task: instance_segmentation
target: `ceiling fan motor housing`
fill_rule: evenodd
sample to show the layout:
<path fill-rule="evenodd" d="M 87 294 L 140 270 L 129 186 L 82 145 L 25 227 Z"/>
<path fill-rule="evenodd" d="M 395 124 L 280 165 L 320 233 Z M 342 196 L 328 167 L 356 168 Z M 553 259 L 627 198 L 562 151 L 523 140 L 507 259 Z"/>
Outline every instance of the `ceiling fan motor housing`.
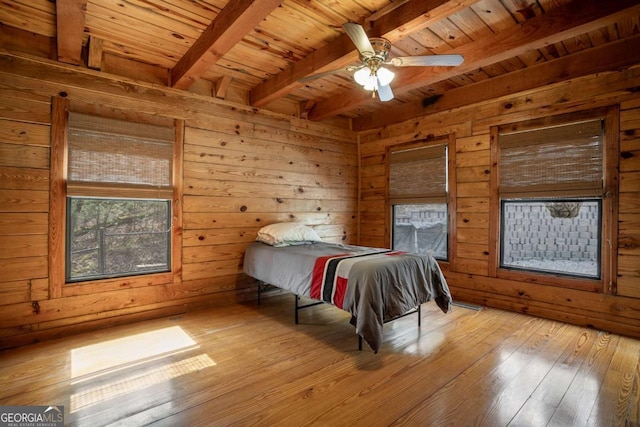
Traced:
<path fill-rule="evenodd" d="M 369 40 L 374 50 L 373 55 L 367 55 L 371 52 L 366 52 L 360 53 L 360 60 L 370 69 L 374 72 L 387 60 L 391 47 L 391 42 L 384 38 L 370 38 Z"/>

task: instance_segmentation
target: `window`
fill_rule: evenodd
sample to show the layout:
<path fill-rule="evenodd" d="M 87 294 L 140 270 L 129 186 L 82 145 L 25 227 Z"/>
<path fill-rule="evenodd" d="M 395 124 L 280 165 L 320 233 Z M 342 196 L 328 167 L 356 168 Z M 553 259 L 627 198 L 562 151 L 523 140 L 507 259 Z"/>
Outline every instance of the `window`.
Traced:
<path fill-rule="evenodd" d="M 71 112 L 69 116 L 67 140 L 66 219 L 65 282 L 74 282 L 171 270 L 171 203 L 173 196 L 173 161 L 174 128 L 126 121 Z"/>
<path fill-rule="evenodd" d="M 501 212 L 502 223 L 501 267 L 596 278 L 600 278 L 601 212 L 601 199 L 558 199 L 541 201 L 503 200 Z"/>
<path fill-rule="evenodd" d="M 393 147 L 388 151 L 389 165 L 388 169 L 389 179 L 389 202 L 392 212 L 392 249 L 418 253 L 431 253 L 439 260 L 448 260 L 448 242 L 447 179 L 448 175 L 447 164 L 447 138 L 427 144 Z"/>
<path fill-rule="evenodd" d="M 514 271 L 545 273 L 577 279 L 600 280 L 607 271 L 603 268 L 604 236 L 610 239 L 613 233 L 605 224 L 611 224 L 611 193 L 606 192 L 614 168 L 607 168 L 607 122 L 611 128 L 612 118 L 605 109 L 597 112 L 576 114 L 534 122 L 497 127 L 498 192 L 500 213 L 499 234 L 499 268 Z"/>
<path fill-rule="evenodd" d="M 66 281 L 71 282 L 108 277 L 114 277 L 170 270 L 171 208 L 170 200 L 143 200 L 76 197 L 67 197 L 67 232 Z"/>

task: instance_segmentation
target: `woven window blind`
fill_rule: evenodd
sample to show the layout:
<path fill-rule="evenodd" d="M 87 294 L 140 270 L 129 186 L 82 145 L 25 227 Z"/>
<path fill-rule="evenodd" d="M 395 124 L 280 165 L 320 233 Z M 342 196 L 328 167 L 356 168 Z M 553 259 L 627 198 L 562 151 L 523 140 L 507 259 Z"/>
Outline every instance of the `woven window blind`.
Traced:
<path fill-rule="evenodd" d="M 391 204 L 422 202 L 441 203 L 447 203 L 447 170 L 446 145 L 431 146 L 404 150 L 391 151 L 389 162 L 389 191 Z"/>
<path fill-rule="evenodd" d="M 173 194 L 172 169 L 174 128 L 155 125 L 129 122 L 120 120 L 77 113 L 71 113 L 69 117 L 68 136 L 68 161 L 67 194 L 75 196 L 121 197 L 171 199 Z"/>
<path fill-rule="evenodd" d="M 592 120 L 559 126 L 499 135 L 500 163 L 500 195 L 505 198 L 587 197 L 602 196 L 604 167 L 603 162 L 603 120 Z"/>

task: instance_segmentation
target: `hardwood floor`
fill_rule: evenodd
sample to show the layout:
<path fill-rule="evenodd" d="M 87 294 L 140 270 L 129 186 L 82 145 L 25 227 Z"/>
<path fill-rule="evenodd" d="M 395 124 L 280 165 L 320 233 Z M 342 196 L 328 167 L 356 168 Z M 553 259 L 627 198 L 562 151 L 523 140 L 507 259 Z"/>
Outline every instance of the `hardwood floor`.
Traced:
<path fill-rule="evenodd" d="M 486 426 L 639 426 L 640 416 L 640 341 L 598 331 L 494 309 L 473 310 L 460 307 L 445 315 L 432 302 L 422 306 L 422 326 L 418 328 L 415 314 L 385 325 L 385 342 L 379 354 L 357 350 L 357 339 L 347 314 L 331 306 L 317 306 L 301 312 L 299 326 L 293 323 L 293 295 L 287 294 L 267 298 L 260 307 L 254 302 L 127 325 L 0 352 L 0 405 L 64 405 L 66 424 L 82 426 L 117 425 L 192 426 L 261 425 L 384 426 L 388 425 L 457 426 L 481 425 Z"/>

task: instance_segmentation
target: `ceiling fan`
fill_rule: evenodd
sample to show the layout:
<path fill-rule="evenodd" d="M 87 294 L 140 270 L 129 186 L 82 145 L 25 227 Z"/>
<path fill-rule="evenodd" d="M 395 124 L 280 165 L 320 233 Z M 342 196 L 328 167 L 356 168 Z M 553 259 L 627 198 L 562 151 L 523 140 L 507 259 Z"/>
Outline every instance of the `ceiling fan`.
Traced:
<path fill-rule="evenodd" d="M 346 23 L 341 25 L 358 50 L 361 63 L 346 67 L 346 71 L 355 71 L 353 78 L 367 90 L 372 91 L 373 98 L 377 92 L 380 101 L 389 101 L 395 97 L 389 85 L 394 77 L 394 73 L 384 66 L 402 67 L 409 66 L 458 66 L 465 60 L 462 56 L 457 54 L 441 55 L 413 56 L 388 58 L 391 47 L 390 41 L 382 37 L 369 38 L 361 25 L 356 23 Z M 304 82 L 344 70 L 333 70 L 322 73 L 311 75 L 300 80 Z"/>

